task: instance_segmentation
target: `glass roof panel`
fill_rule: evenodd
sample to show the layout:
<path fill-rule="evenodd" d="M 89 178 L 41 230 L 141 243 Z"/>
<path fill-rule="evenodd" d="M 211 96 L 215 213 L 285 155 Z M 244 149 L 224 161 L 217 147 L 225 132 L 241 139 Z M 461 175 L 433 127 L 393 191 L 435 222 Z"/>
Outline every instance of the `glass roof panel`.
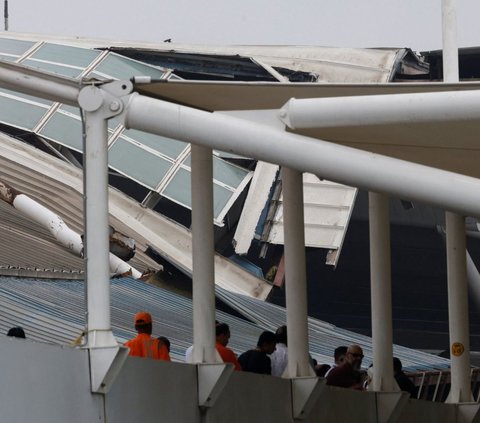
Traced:
<path fill-rule="evenodd" d="M 230 191 L 216 184 L 213 185 L 214 207 L 214 217 L 219 216 L 219 215 L 231 197 L 233 193 Z"/>
<path fill-rule="evenodd" d="M 19 56 L 9 55 L 5 55 L 0 53 L 0 60 L 13 62 L 13 61 L 17 60 Z"/>
<path fill-rule="evenodd" d="M 4 93 L 8 96 L 12 96 L 16 98 L 20 101 L 22 101 L 26 100 L 26 101 L 44 105 L 48 107 L 50 107 L 53 103 L 53 101 L 37 97 L 32 96 L 25 94 L 13 91 L 6 89 L 0 89 L 0 93 Z"/>
<path fill-rule="evenodd" d="M 95 75 L 102 74 L 107 77 L 109 76 L 118 79 L 129 79 L 134 76 L 149 76 L 153 78 L 161 78 L 165 72 L 159 69 L 134 60 L 122 57 L 114 53 L 110 53 L 107 57 L 105 57 L 92 73 Z M 89 76 L 93 76 L 91 73 Z"/>
<path fill-rule="evenodd" d="M 109 165 L 121 173 L 125 174 L 150 188 L 154 190 L 170 168 L 172 164 L 169 162 L 138 147 L 122 138 L 118 138 L 109 150 Z"/>
<path fill-rule="evenodd" d="M 26 129 L 31 130 L 35 127 L 39 120 L 43 117 L 47 110 L 45 107 L 37 106 L 0 95 L 0 108 L 1 112 L 0 117 L 0 121 L 8 125 L 11 125 Z"/>
<path fill-rule="evenodd" d="M 72 106 L 64 104 L 63 103 L 60 107 L 60 109 L 72 114 L 80 118 L 80 109 L 77 107 Z"/>
<path fill-rule="evenodd" d="M 39 134 L 82 153 L 83 150 L 82 131 L 82 125 L 80 120 L 65 114 L 58 112 L 56 112 L 48 121 L 46 125 L 41 130 Z"/>
<path fill-rule="evenodd" d="M 153 149 L 166 156 L 175 160 L 180 154 L 188 145 L 188 143 L 160 136 L 155 135 L 140 131 L 131 129 L 129 130 L 125 130 L 123 134 Z"/>
<path fill-rule="evenodd" d="M 42 62 L 32 59 L 28 59 L 22 62 L 23 65 L 38 69 L 43 70 L 65 76 L 70 77 L 76 78 L 80 75 L 83 70 L 82 69 L 65 66 L 62 66 L 57 64 Z"/>
<path fill-rule="evenodd" d="M 233 188 L 237 188 L 243 179 L 247 176 L 248 172 L 247 170 L 227 162 L 219 158 L 214 156 L 213 159 L 213 178 Z"/>
<path fill-rule="evenodd" d="M 66 64 L 82 68 L 85 68 L 102 53 L 97 50 L 54 44 L 46 43 L 33 54 L 31 58 L 62 64 Z"/>
<path fill-rule="evenodd" d="M 178 170 L 178 171 L 164 190 L 161 194 L 187 207 L 191 208 L 191 176 L 190 172 L 182 168 Z"/>
<path fill-rule="evenodd" d="M 25 52 L 29 50 L 35 43 L 30 41 L 17 40 L 5 38 L 0 38 L 0 52 L 5 54 L 14 55 L 18 57 L 22 56 Z"/>

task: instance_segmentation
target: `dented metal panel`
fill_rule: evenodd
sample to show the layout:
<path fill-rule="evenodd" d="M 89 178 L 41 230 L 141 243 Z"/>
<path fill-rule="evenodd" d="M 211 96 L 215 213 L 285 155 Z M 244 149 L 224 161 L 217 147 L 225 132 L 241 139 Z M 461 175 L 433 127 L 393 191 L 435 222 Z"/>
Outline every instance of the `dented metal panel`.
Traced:
<path fill-rule="evenodd" d="M 329 249 L 339 249 L 342 245 L 355 200 L 357 190 L 355 188 L 320 179 L 314 175 L 304 174 L 303 178 L 304 194 L 305 246 Z M 263 235 L 267 242 L 274 244 L 284 244 L 283 219 L 283 194 L 274 206 L 276 211 L 269 225 L 270 231 Z"/>
<path fill-rule="evenodd" d="M 78 233 L 83 233 L 82 192 L 82 174 L 81 170 L 44 153 L 37 149 L 28 145 L 14 140 L 4 135 L 0 135 L 0 145 L 2 152 L 0 159 L 0 178 L 4 180 L 64 217 L 67 224 Z M 110 189 L 109 206 L 110 222 L 117 230 L 136 241 L 137 247 L 136 255 L 131 263 L 141 271 L 158 268 L 158 264 L 151 259 L 144 253 L 148 246 L 152 247 L 168 261 L 174 265 L 184 270 L 187 274 L 191 273 L 191 232 L 177 223 L 143 207 L 117 190 Z M 240 267 L 216 253 L 215 257 L 216 269 L 216 283 L 226 289 L 265 300 L 270 292 L 272 285 L 252 275 Z M 34 256 L 39 249 L 49 249 L 42 236 L 37 238 L 28 246 L 23 243 L 20 249 L 14 244 L 11 248 L 28 263 L 29 258 L 35 264 Z M 30 235 L 35 229 L 28 225 L 16 229 Z M 0 248 L 0 261 L 4 251 Z M 53 239 L 47 236 L 48 241 Z"/>

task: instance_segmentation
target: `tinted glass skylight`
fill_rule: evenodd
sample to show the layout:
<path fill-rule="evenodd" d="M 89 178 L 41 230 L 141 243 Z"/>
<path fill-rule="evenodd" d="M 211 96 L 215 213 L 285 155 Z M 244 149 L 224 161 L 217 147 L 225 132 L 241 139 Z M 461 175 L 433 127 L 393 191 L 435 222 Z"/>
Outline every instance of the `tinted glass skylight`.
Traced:
<path fill-rule="evenodd" d="M 2 56 L 9 57 L 11 58 L 7 60 L 15 60 L 29 50 L 35 43 L 30 41 L 17 40 L 4 38 L 0 38 L 0 51 L 2 54 Z"/>
<path fill-rule="evenodd" d="M 172 163 L 148 152 L 132 143 L 120 138 L 112 146 L 109 151 L 109 165 L 121 173 L 125 174 L 153 190 L 155 190 L 157 186 L 170 168 Z"/>
<path fill-rule="evenodd" d="M 129 79 L 135 76 L 148 76 L 158 79 L 164 75 L 164 71 L 154 67 L 129 59 L 120 56 L 114 53 L 110 53 L 106 58 L 102 60 L 100 64 L 96 66 L 93 72 L 88 76 L 96 76 L 100 79 L 110 78 L 121 79 Z"/>
<path fill-rule="evenodd" d="M 46 43 L 33 54 L 30 58 L 61 64 L 65 64 L 84 69 L 98 57 L 102 53 L 96 50 L 87 49 L 48 43 Z"/>

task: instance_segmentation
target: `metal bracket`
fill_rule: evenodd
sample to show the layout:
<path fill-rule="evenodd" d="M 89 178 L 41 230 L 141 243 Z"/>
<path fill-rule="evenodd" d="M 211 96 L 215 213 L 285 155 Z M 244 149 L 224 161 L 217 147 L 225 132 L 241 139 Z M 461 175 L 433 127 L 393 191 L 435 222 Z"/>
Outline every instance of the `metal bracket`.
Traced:
<path fill-rule="evenodd" d="M 230 377 L 234 370 L 234 365 L 222 363 L 216 364 L 201 364 L 197 364 L 197 370 L 198 396 L 199 406 L 205 408 L 213 406 L 226 385 Z"/>
<path fill-rule="evenodd" d="M 302 377 L 300 378 L 292 378 L 291 381 L 292 403 L 293 418 L 297 420 L 302 420 L 306 418 L 315 404 L 316 404 L 318 400 L 325 388 L 327 379 L 315 377 Z"/>
<path fill-rule="evenodd" d="M 100 393 L 104 394 L 108 392 L 121 369 L 128 355 L 128 348 L 119 345 L 111 347 L 100 347 L 88 348 L 89 353 L 90 367 L 91 391 L 94 393 Z"/>
<path fill-rule="evenodd" d="M 125 109 L 126 100 L 133 90 L 133 84 L 129 81 L 112 81 L 99 85 L 86 84 L 81 90 L 78 97 L 78 102 L 81 108 L 87 112 L 95 112 L 101 109 L 103 118 L 108 119 L 121 114 Z"/>
<path fill-rule="evenodd" d="M 407 392 L 401 391 L 395 392 L 376 392 L 377 421 L 380 423 L 393 423 L 397 421 L 401 414 L 401 411 L 407 403 L 410 396 Z"/>

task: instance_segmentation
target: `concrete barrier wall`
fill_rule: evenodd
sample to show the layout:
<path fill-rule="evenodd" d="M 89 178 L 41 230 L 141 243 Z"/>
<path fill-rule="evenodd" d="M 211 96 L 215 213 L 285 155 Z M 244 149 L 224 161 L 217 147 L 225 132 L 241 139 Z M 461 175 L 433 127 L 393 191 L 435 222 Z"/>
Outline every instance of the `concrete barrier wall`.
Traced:
<path fill-rule="evenodd" d="M 105 422 L 104 416 L 103 395 L 91 395 L 88 365 L 88 352 L 52 345 L 37 343 L 27 340 L 0 336 L 0 422 L 5 423 L 66 423 Z"/>
<path fill-rule="evenodd" d="M 198 407 L 196 366 L 178 363 L 169 363 L 128 357 L 109 393 L 103 395 L 90 393 L 88 351 L 0 336 L 0 422 L 5 423 L 21 423 L 25 422 L 46 423 L 83 423 L 87 422 L 110 423 L 154 422 L 173 423 L 229 423 L 278 422 L 293 423 L 291 381 L 283 379 L 247 373 L 233 373 L 212 407 L 203 409 Z M 396 422 L 467 422 L 455 405 L 429 402 L 402 398 L 400 402 L 395 402 L 395 394 L 379 394 L 328 387 L 324 387 L 322 393 L 303 422 L 383 422 L 391 404 L 400 404 L 395 410 Z M 478 404 L 474 404 L 469 414 L 474 415 L 478 409 Z"/>

